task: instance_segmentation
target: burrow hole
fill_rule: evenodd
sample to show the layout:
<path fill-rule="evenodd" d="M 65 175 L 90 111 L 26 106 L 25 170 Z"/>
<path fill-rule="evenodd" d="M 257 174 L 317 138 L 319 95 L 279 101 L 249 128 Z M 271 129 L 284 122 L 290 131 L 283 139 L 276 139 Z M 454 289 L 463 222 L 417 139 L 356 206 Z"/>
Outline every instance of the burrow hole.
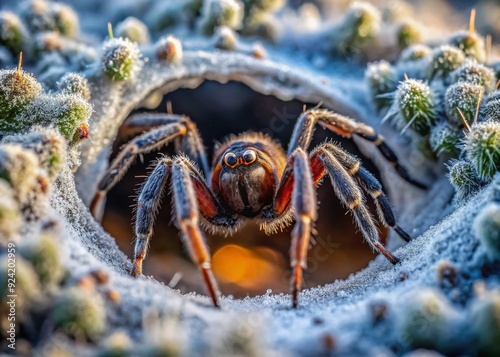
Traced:
<path fill-rule="evenodd" d="M 152 112 L 165 112 L 167 101 L 171 102 L 175 113 L 188 115 L 195 121 L 203 137 L 210 161 L 215 140 L 222 141 L 229 135 L 251 130 L 266 132 L 286 147 L 291 136 L 295 121 L 302 111 L 304 105 L 313 106 L 318 103 L 303 103 L 299 101 L 283 101 L 273 96 L 259 94 L 243 84 L 237 82 L 221 83 L 206 81 L 196 89 L 180 89 L 165 95 L 161 104 Z M 206 235 L 211 252 L 213 269 L 223 295 L 232 295 L 237 298 L 262 294 L 270 289 L 275 293 L 288 293 L 290 284 L 289 256 L 291 227 L 278 234 L 266 236 L 255 223 L 250 222 L 232 236 Z M 304 276 L 304 287 L 309 288 L 342 279 L 366 266 L 374 255 L 357 230 L 350 215 L 335 196 L 329 180 L 325 180 L 318 189 L 319 217 L 315 227 L 318 233 L 308 255 L 308 268 Z M 194 292 L 205 293 L 203 282 L 196 267 L 190 260 L 182 244 L 179 232 L 172 223 L 171 204 L 171 195 L 165 195 L 155 225 L 148 256 L 144 263 L 144 273 L 166 283 L 173 285 L 183 293 Z M 116 240 L 120 248 L 131 258 L 133 249 L 133 209 L 136 187 L 143 182 L 152 162 L 158 157 L 159 151 L 144 156 L 143 163 L 138 159 L 118 185 L 108 193 L 102 225 Z M 343 139 L 318 127 L 311 148 L 331 137 L 357 157 L 363 157 L 352 141 Z M 114 144 L 113 157 L 130 138 L 121 130 Z M 378 177 L 378 171 L 371 161 L 363 158 L 364 166 Z M 172 145 L 160 150 L 169 156 L 174 153 Z M 386 229 L 379 225 L 382 239 L 387 235 Z M 371 212 L 375 214 L 374 203 L 367 199 Z M 144 112 L 149 110 L 140 109 L 136 112 Z"/>

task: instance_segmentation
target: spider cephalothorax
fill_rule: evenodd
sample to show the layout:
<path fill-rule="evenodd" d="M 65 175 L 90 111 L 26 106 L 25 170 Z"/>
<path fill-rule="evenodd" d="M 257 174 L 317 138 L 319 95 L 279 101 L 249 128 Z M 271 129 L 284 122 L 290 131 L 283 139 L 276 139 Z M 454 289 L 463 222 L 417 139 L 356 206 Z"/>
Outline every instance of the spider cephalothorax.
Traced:
<path fill-rule="evenodd" d="M 90 208 L 94 214 L 103 196 L 121 178 L 136 156 L 175 141 L 181 155 L 160 158 L 141 189 L 137 202 L 137 211 L 135 227 L 135 257 L 131 275 L 136 276 L 142 274 L 142 265 L 151 235 L 156 211 L 170 176 L 177 223 L 192 259 L 199 267 L 214 305 L 219 307 L 219 292 L 211 269 L 210 256 L 203 231 L 235 232 L 244 219 L 258 220 L 268 234 L 295 221 L 293 230 L 290 257 L 292 269 L 292 298 L 294 307 L 298 306 L 298 295 L 302 281 L 302 272 L 305 268 L 312 226 L 317 217 L 317 208 L 315 187 L 325 176 L 329 176 L 335 193 L 342 203 L 351 211 L 362 234 L 372 248 L 385 256 L 391 263 L 396 264 L 399 260 L 380 243 L 377 229 L 365 204 L 363 191 L 371 195 L 377 206 L 380 220 L 386 225 L 393 228 L 404 240 L 409 241 L 410 237 L 397 225 L 392 210 L 379 182 L 361 165 L 359 160 L 333 143 L 325 143 L 307 153 L 316 123 L 344 137 L 356 135 L 373 142 L 385 157 L 405 180 L 419 187 L 424 186 L 410 178 L 406 170 L 399 164 L 396 156 L 374 129 L 361 123 L 327 110 L 315 109 L 306 111 L 299 117 L 286 153 L 278 143 L 259 133 L 246 133 L 234 136 L 216 148 L 211 170 L 208 165 L 203 145 L 195 125 L 188 117 L 170 114 L 150 114 L 131 117 L 124 125 L 134 131 L 148 131 L 132 140 L 113 161 L 98 186 L 98 192 Z"/>

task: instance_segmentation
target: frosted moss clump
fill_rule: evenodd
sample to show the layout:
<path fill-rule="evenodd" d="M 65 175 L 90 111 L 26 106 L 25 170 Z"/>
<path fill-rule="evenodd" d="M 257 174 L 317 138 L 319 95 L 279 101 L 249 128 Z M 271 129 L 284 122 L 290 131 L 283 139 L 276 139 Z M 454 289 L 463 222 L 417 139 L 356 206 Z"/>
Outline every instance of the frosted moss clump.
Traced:
<path fill-rule="evenodd" d="M 27 123 L 30 121 L 34 124 L 47 125 L 52 125 L 56 127 L 66 139 L 71 146 L 75 145 L 88 138 L 88 120 L 92 113 L 92 106 L 84 99 L 80 95 L 59 93 L 54 95 L 42 94 L 30 103 L 25 113 L 18 120 Z"/>
<path fill-rule="evenodd" d="M 38 184 L 39 161 L 37 157 L 32 151 L 24 149 L 22 146 L 15 144 L 5 144 L 0 146 L 0 178 L 5 180 L 10 184 L 14 191 L 17 201 L 23 204 L 27 203 L 32 192 Z"/>
<path fill-rule="evenodd" d="M 49 31 L 55 30 L 56 26 L 55 21 L 52 10 L 51 3 L 44 0 L 25 0 L 19 7 L 19 13 L 22 19 L 27 25 L 31 33 Z"/>
<path fill-rule="evenodd" d="M 5 11 L 0 11 L 0 46 L 5 46 L 10 52 L 12 54 L 16 56 L 20 53 L 25 45 L 28 38 L 28 33 L 26 28 L 20 19 L 17 15 L 11 12 Z"/>
<path fill-rule="evenodd" d="M 389 62 L 383 60 L 378 62 L 369 64 L 365 73 L 365 79 L 368 85 L 371 95 L 372 100 L 376 108 L 379 113 L 385 108 L 389 107 L 391 103 L 391 99 L 384 95 L 394 91 L 397 87 L 397 74 L 396 72 Z"/>
<path fill-rule="evenodd" d="M 486 122 L 479 122 L 472 126 L 472 130 L 466 133 L 463 143 L 463 148 L 466 157 L 473 165 L 479 176 L 483 179 L 490 179 L 500 168 L 500 123 L 491 121 Z"/>
<path fill-rule="evenodd" d="M 431 289 L 422 289 L 409 294 L 405 302 L 405 309 L 400 312 L 401 321 L 400 323 L 402 343 L 413 349 L 422 348 L 434 349 L 441 352 L 452 351 L 455 346 L 451 341 L 450 330 L 456 323 L 458 314 L 441 293 Z"/>
<path fill-rule="evenodd" d="M 477 32 L 465 31 L 459 31 L 451 36 L 448 41 L 449 44 L 458 48 L 465 54 L 467 58 L 472 58 L 481 63 L 485 62 L 486 56 L 485 42 L 482 36 L 480 36 Z"/>
<path fill-rule="evenodd" d="M 394 121 L 397 127 L 402 128 L 404 132 L 407 128 L 411 128 L 421 135 L 425 135 L 429 133 L 430 129 L 434 124 L 436 119 L 436 105 L 434 96 L 429 86 L 420 80 L 409 79 L 400 83 L 396 90 L 393 102 L 389 111 L 384 119 L 385 120 L 389 119 Z"/>
<path fill-rule="evenodd" d="M 15 198 L 14 193 L 11 187 L 4 179 L 0 179 L 0 197 L 2 198 L 0 201 L 0 242 L 4 245 L 8 243 L 3 239 L 10 239 L 18 232 L 21 226 L 22 219 L 18 203 Z"/>
<path fill-rule="evenodd" d="M 467 61 L 467 62 L 454 71 L 450 75 L 453 82 L 464 82 L 483 87 L 485 92 L 488 93 L 494 91 L 497 82 L 494 71 L 492 69 L 480 64 L 473 61 Z"/>
<path fill-rule="evenodd" d="M 459 111 L 460 110 L 468 124 L 471 124 L 474 120 L 477 107 L 483 88 L 478 85 L 469 84 L 468 82 L 460 82 L 450 86 L 446 91 L 444 99 L 445 112 L 448 119 L 453 125 L 460 127 L 464 125 L 462 118 Z"/>
<path fill-rule="evenodd" d="M 500 98 L 496 95 L 494 95 L 499 93 L 498 91 L 493 95 L 488 98 L 483 110 L 484 118 L 485 121 L 495 121 L 500 122 Z"/>
<path fill-rule="evenodd" d="M 27 25 L 31 33 L 35 33 L 49 31 L 56 31 L 62 35 L 68 37 L 77 37 L 79 33 L 79 19 L 75 12 L 68 6 L 63 4 L 44 1 L 45 0 L 27 0 L 20 4 L 19 12 L 22 19 Z"/>
<path fill-rule="evenodd" d="M 86 78 L 81 75 L 77 73 L 66 73 L 60 80 L 57 84 L 60 91 L 64 94 L 75 94 L 80 95 L 84 100 L 90 100 L 91 94 L 88 82 Z"/>
<path fill-rule="evenodd" d="M 238 0 L 206 0 L 203 4 L 201 23 L 201 28 L 205 34 L 213 34 L 216 28 L 220 26 L 225 26 L 234 29 L 238 29 L 242 27 L 244 6 L 242 2 Z"/>
<path fill-rule="evenodd" d="M 15 280 L 16 296 L 16 319 L 21 319 L 28 315 L 30 308 L 34 306 L 36 302 L 40 300 L 42 295 L 42 290 L 36 273 L 34 270 L 32 265 L 20 256 L 16 256 L 16 275 Z M 5 306 L 9 298 L 6 296 L 10 294 L 7 290 L 7 280 L 9 276 L 8 272 L 7 259 L 2 259 L 0 262 L 0 294 L 2 305 Z M 7 314 L 2 314 L 1 319 L 3 320 L 6 318 Z M 6 321 L 2 321 L 3 325 Z"/>
<path fill-rule="evenodd" d="M 22 128 L 22 123 L 15 120 L 16 115 L 25 110 L 28 103 L 38 96 L 42 91 L 42 86 L 36 79 L 34 76 L 21 70 L 0 70 L 0 131 L 16 131 Z"/>
<path fill-rule="evenodd" d="M 183 51 L 182 44 L 179 39 L 173 36 L 169 35 L 160 39 L 155 45 L 155 53 L 157 60 L 164 61 L 169 63 L 176 64 L 181 62 L 183 58 Z"/>
<path fill-rule="evenodd" d="M 421 25 L 417 21 L 407 20 L 398 25 L 397 32 L 397 42 L 400 48 L 405 48 L 411 45 L 421 42 L 423 38 Z"/>
<path fill-rule="evenodd" d="M 81 287 L 71 287 L 61 292 L 54 303 L 51 315 L 52 320 L 55 326 L 62 329 L 77 338 L 88 338 L 95 340 L 101 336 L 106 326 L 106 313 L 104 303 L 99 295 L 94 291 L 90 291 Z"/>
<path fill-rule="evenodd" d="M 442 78 L 446 77 L 449 73 L 456 69 L 465 62 L 465 56 L 463 52 L 458 48 L 446 45 L 443 45 L 431 51 L 431 52 L 428 56 L 428 62 L 426 72 L 426 78 L 431 80 L 435 78 Z"/>
<path fill-rule="evenodd" d="M 272 14 L 280 9 L 281 9 L 286 2 L 285 0 L 242 0 L 244 7 L 244 15 L 242 33 L 246 35 L 254 35 L 265 38 L 269 40 L 273 40 L 277 38 L 279 33 L 278 26 L 278 21 Z"/>
<path fill-rule="evenodd" d="M 54 180 L 60 172 L 66 161 L 67 142 L 56 129 L 46 128 L 34 128 L 33 132 L 23 135 L 18 135 L 5 137 L 2 141 L 4 143 L 20 144 L 23 148 L 31 150 L 36 153 L 41 166 L 46 170 L 51 180 Z"/>
<path fill-rule="evenodd" d="M 115 38 L 104 42 L 101 59 L 102 67 L 105 74 L 113 81 L 123 81 L 128 80 L 134 77 L 141 67 L 142 65 L 140 58 L 140 53 L 137 45 L 127 39 Z"/>
<path fill-rule="evenodd" d="M 377 8 L 366 2 L 354 2 L 350 7 L 340 23 L 331 30 L 331 47 L 333 51 L 339 54 L 348 56 L 357 53 L 371 41 L 380 30 L 381 20 L 381 14 Z"/>
<path fill-rule="evenodd" d="M 133 346 L 133 343 L 129 336 L 123 331 L 120 331 L 113 334 L 103 341 L 101 349 L 98 355 L 100 357 L 107 357 L 128 356 Z"/>
<path fill-rule="evenodd" d="M 399 59 L 400 62 L 410 62 L 420 60 L 424 58 L 432 51 L 431 48 L 425 45 L 421 44 L 414 44 L 404 49 L 401 53 Z"/>
<path fill-rule="evenodd" d="M 482 244 L 486 252 L 490 259 L 500 261 L 500 205 L 497 203 L 491 203 L 483 208 L 474 221 L 473 225 L 474 231 L 476 236 Z M 498 312 L 500 314 L 500 304 Z M 500 315 L 498 317 L 500 324 Z"/>
<path fill-rule="evenodd" d="M 52 232 L 48 231 L 44 231 L 36 240 L 25 245 L 20 248 L 21 254 L 24 258 L 32 264 L 40 282 L 45 289 L 55 287 L 61 280 L 64 274 L 64 270 L 61 264 L 61 261 L 59 253 L 59 245 L 56 238 Z"/>
<path fill-rule="evenodd" d="M 79 35 L 80 30 L 79 25 L 79 20 L 78 16 L 72 8 L 66 5 L 58 3 L 53 3 L 52 7 L 52 11 L 55 23 L 55 27 L 58 32 L 66 37 L 75 38 Z"/>
<path fill-rule="evenodd" d="M 126 38 L 132 42 L 139 44 L 147 44 L 150 40 L 150 36 L 149 31 L 147 27 L 143 22 L 138 19 L 134 17 L 128 17 L 117 25 L 115 31 L 117 37 L 121 37 Z"/>
<path fill-rule="evenodd" d="M 459 153 L 458 145 L 463 135 L 459 129 L 445 122 L 440 122 L 440 123 L 433 127 L 432 126 L 431 133 L 429 138 L 429 142 L 432 149 L 437 155 L 444 153 L 455 156 Z"/>
<path fill-rule="evenodd" d="M 215 47 L 223 50 L 230 51 L 235 50 L 238 43 L 238 37 L 235 31 L 225 26 L 223 26 L 218 28 L 215 34 Z"/>
<path fill-rule="evenodd" d="M 500 355 L 500 292 L 497 290 L 493 290 L 485 293 L 474 301 L 471 308 L 469 319 L 472 328 L 475 334 L 474 343 L 478 348 L 480 356 L 484 356 L 491 357 Z"/>
<path fill-rule="evenodd" d="M 479 176 L 476 171 L 474 167 L 470 162 L 463 160 L 452 160 L 448 165 L 450 182 L 454 187 L 457 193 L 457 197 L 459 200 L 468 198 L 479 191 L 479 189 L 486 183 Z"/>

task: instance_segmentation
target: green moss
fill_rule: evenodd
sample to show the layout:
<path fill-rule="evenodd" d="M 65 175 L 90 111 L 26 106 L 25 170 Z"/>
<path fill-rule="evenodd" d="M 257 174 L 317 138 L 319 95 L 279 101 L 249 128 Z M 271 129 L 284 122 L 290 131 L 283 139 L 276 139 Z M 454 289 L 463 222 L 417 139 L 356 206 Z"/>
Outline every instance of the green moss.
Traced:
<path fill-rule="evenodd" d="M 420 80 L 409 79 L 400 83 L 396 91 L 393 103 L 389 112 L 386 118 L 394 118 L 397 127 L 405 129 L 411 128 L 421 135 L 427 135 L 434 124 L 436 119 L 436 106 L 434 96 L 429 86 Z"/>
<path fill-rule="evenodd" d="M 492 357 L 500 355 L 500 292 L 496 291 L 491 291 L 482 296 L 478 297 L 474 302 L 471 308 L 470 319 L 471 326 L 475 334 L 474 345 L 478 350 L 480 356 Z"/>
<path fill-rule="evenodd" d="M 458 48 L 463 51 L 467 58 L 471 58 L 481 63 L 485 62 L 486 57 L 485 42 L 482 36 L 475 32 L 465 31 L 459 31 L 451 36 L 448 41 L 449 44 Z"/>
<path fill-rule="evenodd" d="M 459 82 L 449 87 L 445 93 L 444 102 L 446 115 L 451 124 L 457 127 L 462 127 L 464 124 L 459 112 L 460 110 L 468 124 L 472 124 L 474 120 L 477 109 L 477 106 L 483 90 L 482 86 L 470 84 L 467 82 Z"/>
<path fill-rule="evenodd" d="M 83 288 L 77 287 L 65 288 L 54 302 L 51 314 L 51 318 L 56 328 L 60 329 L 69 336 L 73 336 L 79 338 L 89 338 L 93 340 L 97 340 L 101 336 L 106 326 L 106 313 L 102 299 L 98 293 L 89 291 Z"/>
<path fill-rule="evenodd" d="M 64 36 L 74 38 L 78 36 L 80 31 L 79 25 L 79 21 L 78 16 L 72 8 L 66 5 L 58 3 L 54 3 L 52 10 L 55 24 L 55 28 Z"/>
<path fill-rule="evenodd" d="M 500 123 L 491 121 L 487 122 L 480 122 L 472 126 L 472 130 L 466 133 L 464 141 L 464 151 L 467 159 L 472 163 L 479 177 L 483 179 L 490 179 L 500 168 Z"/>
<path fill-rule="evenodd" d="M 451 78 L 453 82 L 463 82 L 483 87 L 485 93 L 491 92 L 495 90 L 496 82 L 497 82 L 494 71 L 490 68 L 472 61 L 468 61 L 450 74 Z"/>
<path fill-rule="evenodd" d="M 57 117 L 56 126 L 69 142 L 72 145 L 84 138 L 79 138 L 79 134 L 78 130 L 84 126 L 88 126 L 88 120 L 92 112 L 92 108 L 89 103 L 79 96 L 75 95 L 62 95 L 59 97 L 60 105 L 56 118 Z"/>
<path fill-rule="evenodd" d="M 87 79 L 81 75 L 77 73 L 66 73 L 60 80 L 57 84 L 61 92 L 65 94 L 77 94 L 81 96 L 84 100 L 90 100 L 91 96 L 91 93 Z"/>
<path fill-rule="evenodd" d="M 22 204 L 26 204 L 28 201 L 31 194 L 35 189 L 37 185 L 37 177 L 39 170 L 39 162 L 35 153 L 30 150 L 24 149 L 21 145 L 15 144 L 4 144 L 0 146 L 0 177 L 8 182 L 14 190 L 15 194 L 16 200 Z"/>
<path fill-rule="evenodd" d="M 123 81 L 128 80 L 135 76 L 135 75 L 141 67 L 139 50 L 135 44 L 126 39 L 116 38 L 118 39 L 110 39 L 104 43 L 101 61 L 104 73 L 113 81 Z"/>
<path fill-rule="evenodd" d="M 15 119 L 16 115 L 25 110 L 28 104 L 34 99 L 42 93 L 42 86 L 32 74 L 27 73 L 22 70 L 18 72 L 17 70 L 0 70 L 0 131 L 5 131 L 10 132 L 15 131 L 19 131 L 25 128 L 27 123 L 20 122 Z"/>
<path fill-rule="evenodd" d="M 444 351 L 453 346 L 447 346 L 446 339 L 449 330 L 453 324 L 455 312 L 440 292 L 429 289 L 415 291 L 408 298 L 406 302 L 406 308 L 401 313 L 401 332 L 403 341 L 409 348 L 414 349 L 421 348 L 434 349 L 440 351 Z"/>
<path fill-rule="evenodd" d="M 25 45 L 28 38 L 28 33 L 26 28 L 20 19 L 16 14 L 6 11 L 0 11 L 0 46 L 5 46 L 14 56 L 18 56 L 22 50 Z"/>
<path fill-rule="evenodd" d="M 481 243 L 490 259 L 500 261 L 500 205 L 496 203 L 491 203 L 483 208 L 474 221 L 473 225 L 475 234 Z"/>
<path fill-rule="evenodd" d="M 381 15 L 378 9 L 366 2 L 354 2 L 347 11 L 340 24 L 332 29 L 331 38 L 331 47 L 333 51 L 339 54 L 347 56 L 357 53 L 371 41 L 379 31 L 381 20 Z"/>
<path fill-rule="evenodd" d="M 147 44 L 150 40 L 150 36 L 149 31 L 146 25 L 138 19 L 134 17 L 128 17 L 117 25 L 115 31 L 116 36 L 126 38 L 132 42 L 139 44 Z"/>
<path fill-rule="evenodd" d="M 4 143 L 20 144 L 23 148 L 34 151 L 38 157 L 40 164 L 47 172 L 52 180 L 58 175 L 66 160 L 66 155 L 67 145 L 66 141 L 56 129 L 44 128 L 38 127 L 28 134 L 8 136 L 3 139 Z"/>
<path fill-rule="evenodd" d="M 393 92 L 397 89 L 397 75 L 395 70 L 388 61 L 382 61 L 369 64 L 365 73 L 365 79 L 368 85 L 370 91 L 372 102 L 373 102 L 378 113 L 379 113 L 384 109 L 389 107 L 392 101 L 392 99 L 386 95 Z"/>
<path fill-rule="evenodd" d="M 17 295 L 16 302 L 16 317 L 19 321 L 29 314 L 29 309 L 42 298 L 40 282 L 32 265 L 27 261 L 18 255 L 15 260 L 16 261 L 15 272 L 15 286 L 13 291 L 10 291 L 8 286 L 9 270 L 8 261 L 5 255 L 0 262 L 0 295 L 2 298 L 2 305 L 4 306 L 7 299 L 7 295 L 13 294 Z"/>
<path fill-rule="evenodd" d="M 220 26 L 225 26 L 234 29 L 238 29 L 242 27 L 243 13 L 243 4 L 238 0 L 209 0 L 204 2 L 201 21 L 201 27 L 204 33 L 209 35 L 213 34 L 216 28 Z"/>
<path fill-rule="evenodd" d="M 459 152 L 458 146 L 463 135 L 461 131 L 457 128 L 447 123 L 444 122 L 432 127 L 429 142 L 432 149 L 437 155 L 444 153 L 448 154 L 452 156 L 457 156 Z"/>
<path fill-rule="evenodd" d="M 418 43 L 422 41 L 422 29 L 420 24 L 412 20 L 408 20 L 398 25 L 397 34 L 397 42 L 400 48 L 405 48 L 411 45 Z"/>
<path fill-rule="evenodd" d="M 460 199 L 466 199 L 474 194 L 484 185 L 484 181 L 479 177 L 474 167 L 470 162 L 463 160 L 452 160 L 448 166 L 449 172 L 448 177 L 449 175 L 450 182 L 454 187 L 457 193 L 457 197 Z"/>
<path fill-rule="evenodd" d="M 14 192 L 8 183 L 4 179 L 0 179 L 0 197 L 3 197 L 0 201 L 0 241 L 2 245 L 6 246 L 9 239 L 19 232 L 21 226 L 22 220 L 21 214 L 18 203 L 15 199 L 15 195 Z"/>
<path fill-rule="evenodd" d="M 401 62 L 410 62 L 420 60 L 424 58 L 432 51 L 431 48 L 425 45 L 421 44 L 415 44 L 409 46 L 402 51 L 400 55 L 399 60 Z"/>
<path fill-rule="evenodd" d="M 64 272 L 61 262 L 58 243 L 56 238 L 53 232 L 45 231 L 34 241 L 22 247 L 20 251 L 24 258 L 28 260 L 32 265 L 40 281 L 44 287 L 53 286 L 57 285 L 62 279 Z"/>
<path fill-rule="evenodd" d="M 463 64 L 465 60 L 465 56 L 463 52 L 458 48 L 446 45 L 444 45 L 439 47 L 432 50 L 428 57 L 428 62 L 426 70 L 426 78 L 431 80 L 435 78 L 442 78 L 446 77 L 449 73 L 456 69 Z"/>

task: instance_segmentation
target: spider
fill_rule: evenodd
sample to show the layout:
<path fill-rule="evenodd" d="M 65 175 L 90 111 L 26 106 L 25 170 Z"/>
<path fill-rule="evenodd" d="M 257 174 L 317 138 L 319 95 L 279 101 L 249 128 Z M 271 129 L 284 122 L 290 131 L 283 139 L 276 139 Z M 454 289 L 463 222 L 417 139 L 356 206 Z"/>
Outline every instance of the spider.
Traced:
<path fill-rule="evenodd" d="M 137 156 L 163 146 L 174 141 L 180 154 L 172 157 L 165 156 L 158 159 L 154 168 L 140 190 L 136 206 L 134 259 L 131 276 L 142 275 L 142 264 L 148 249 L 148 243 L 152 235 L 155 216 L 164 190 L 170 178 L 176 216 L 175 220 L 191 258 L 198 266 L 210 297 L 216 307 L 220 307 L 218 286 L 211 269 L 210 255 L 203 232 L 233 233 L 248 219 L 258 221 L 266 233 L 270 234 L 295 222 L 291 237 L 290 261 L 292 270 L 291 285 L 293 307 L 297 307 L 303 272 L 305 268 L 312 227 L 317 217 L 317 207 L 315 187 L 325 176 L 329 176 L 336 196 L 351 211 L 364 238 L 373 249 L 386 257 L 393 265 L 400 261 L 380 243 L 376 226 L 365 204 L 363 190 L 375 200 L 380 220 L 406 241 L 410 241 L 409 235 L 397 225 L 392 209 L 381 185 L 371 173 L 362 167 L 359 160 L 334 143 L 326 142 L 307 153 L 316 124 L 345 137 L 359 136 L 374 143 L 386 159 L 390 161 L 402 178 L 420 188 L 426 187 L 412 179 L 405 168 L 400 165 L 395 154 L 373 128 L 331 111 L 315 108 L 303 112 L 297 120 L 286 154 L 281 146 L 269 137 L 259 133 L 249 132 L 233 136 L 216 146 L 211 170 L 208 163 L 200 135 L 194 123 L 187 116 L 171 114 L 143 114 L 130 117 L 124 124 L 130 131 L 145 132 L 128 143 L 112 162 L 98 185 L 98 191 L 90 207 L 94 215 L 104 196 L 118 182 Z"/>

